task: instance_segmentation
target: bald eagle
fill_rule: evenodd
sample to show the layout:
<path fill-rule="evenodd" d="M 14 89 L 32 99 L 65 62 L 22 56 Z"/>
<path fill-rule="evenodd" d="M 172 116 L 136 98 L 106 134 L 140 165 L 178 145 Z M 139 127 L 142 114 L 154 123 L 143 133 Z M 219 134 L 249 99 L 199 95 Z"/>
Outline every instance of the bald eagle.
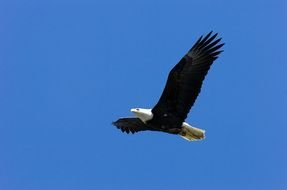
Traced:
<path fill-rule="evenodd" d="M 205 138 L 205 130 L 194 127 L 185 122 L 185 120 L 201 89 L 202 83 L 210 67 L 214 61 L 223 50 L 219 50 L 225 43 L 219 43 L 222 39 L 217 37 L 217 33 L 213 35 L 211 31 L 205 37 L 201 36 L 187 53 L 173 68 L 169 73 L 166 85 L 160 98 L 156 105 L 152 109 L 134 108 L 129 110 L 135 114 L 135 117 L 121 118 L 114 122 L 113 123 L 116 127 L 127 133 L 135 133 L 141 131 L 159 131 L 178 135 L 189 141 L 201 140 Z"/>

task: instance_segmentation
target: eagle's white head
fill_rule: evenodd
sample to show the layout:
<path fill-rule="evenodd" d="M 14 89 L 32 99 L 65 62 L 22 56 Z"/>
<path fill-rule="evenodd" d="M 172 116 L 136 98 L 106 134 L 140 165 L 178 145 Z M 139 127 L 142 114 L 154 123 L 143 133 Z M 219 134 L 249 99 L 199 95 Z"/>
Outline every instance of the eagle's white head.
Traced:
<path fill-rule="evenodd" d="M 153 116 L 151 109 L 135 108 L 133 108 L 129 111 L 133 112 L 136 116 L 137 117 L 143 122 L 146 123 L 146 121 L 150 120 L 154 117 Z"/>

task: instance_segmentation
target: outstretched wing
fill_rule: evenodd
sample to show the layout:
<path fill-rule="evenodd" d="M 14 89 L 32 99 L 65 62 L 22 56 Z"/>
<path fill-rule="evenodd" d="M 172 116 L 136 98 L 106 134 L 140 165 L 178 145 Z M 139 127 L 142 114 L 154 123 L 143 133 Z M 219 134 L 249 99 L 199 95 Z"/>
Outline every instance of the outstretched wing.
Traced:
<path fill-rule="evenodd" d="M 161 117 L 171 115 L 183 121 L 185 120 L 190 109 L 193 105 L 201 89 L 202 83 L 209 69 L 213 62 L 218 56 L 222 51 L 218 50 L 225 44 L 218 44 L 222 38 L 216 39 L 217 33 L 211 36 L 212 31 L 203 38 L 202 35 L 195 44 L 173 69 L 170 71 L 166 85 L 162 94 L 158 102 L 152 110 L 154 116 Z"/>
<path fill-rule="evenodd" d="M 146 124 L 142 122 L 139 118 L 121 118 L 116 121 L 112 123 L 113 125 L 117 127 L 117 128 L 122 130 L 122 132 L 131 133 L 129 132 L 133 133 L 141 131 L 150 130 L 146 125 Z"/>

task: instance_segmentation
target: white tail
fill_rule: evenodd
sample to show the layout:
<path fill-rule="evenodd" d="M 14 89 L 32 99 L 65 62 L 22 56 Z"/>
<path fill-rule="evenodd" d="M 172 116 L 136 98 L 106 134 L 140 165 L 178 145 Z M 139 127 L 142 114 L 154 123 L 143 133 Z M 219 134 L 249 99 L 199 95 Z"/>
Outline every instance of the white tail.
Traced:
<path fill-rule="evenodd" d="M 183 122 L 182 129 L 180 133 L 179 134 L 181 137 L 189 141 L 192 141 L 201 140 L 205 138 L 205 130 L 204 130 L 197 128 L 193 127 L 187 123 L 185 122 Z"/>

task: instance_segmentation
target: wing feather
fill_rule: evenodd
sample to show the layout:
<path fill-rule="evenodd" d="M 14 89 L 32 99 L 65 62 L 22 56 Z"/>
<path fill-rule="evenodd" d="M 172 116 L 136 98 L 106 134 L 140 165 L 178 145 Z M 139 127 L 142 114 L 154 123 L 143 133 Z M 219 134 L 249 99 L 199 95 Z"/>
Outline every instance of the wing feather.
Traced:
<path fill-rule="evenodd" d="M 162 115 L 169 113 L 175 117 L 183 121 L 186 119 L 187 115 L 194 103 L 197 97 L 200 92 L 203 81 L 209 69 L 213 62 L 223 50 L 219 50 L 225 43 L 218 44 L 222 38 L 216 39 L 217 33 L 211 36 L 212 32 L 210 32 L 204 37 L 200 37 L 193 46 L 188 52 L 170 72 L 167 81 L 166 85 L 162 94 L 158 102 L 152 110 L 154 116 L 158 117 L 162 117 Z"/>
<path fill-rule="evenodd" d="M 129 133 L 131 132 L 133 134 L 140 131 L 151 130 L 138 118 L 121 118 L 116 121 L 112 123 L 115 126 L 123 132 Z"/>

